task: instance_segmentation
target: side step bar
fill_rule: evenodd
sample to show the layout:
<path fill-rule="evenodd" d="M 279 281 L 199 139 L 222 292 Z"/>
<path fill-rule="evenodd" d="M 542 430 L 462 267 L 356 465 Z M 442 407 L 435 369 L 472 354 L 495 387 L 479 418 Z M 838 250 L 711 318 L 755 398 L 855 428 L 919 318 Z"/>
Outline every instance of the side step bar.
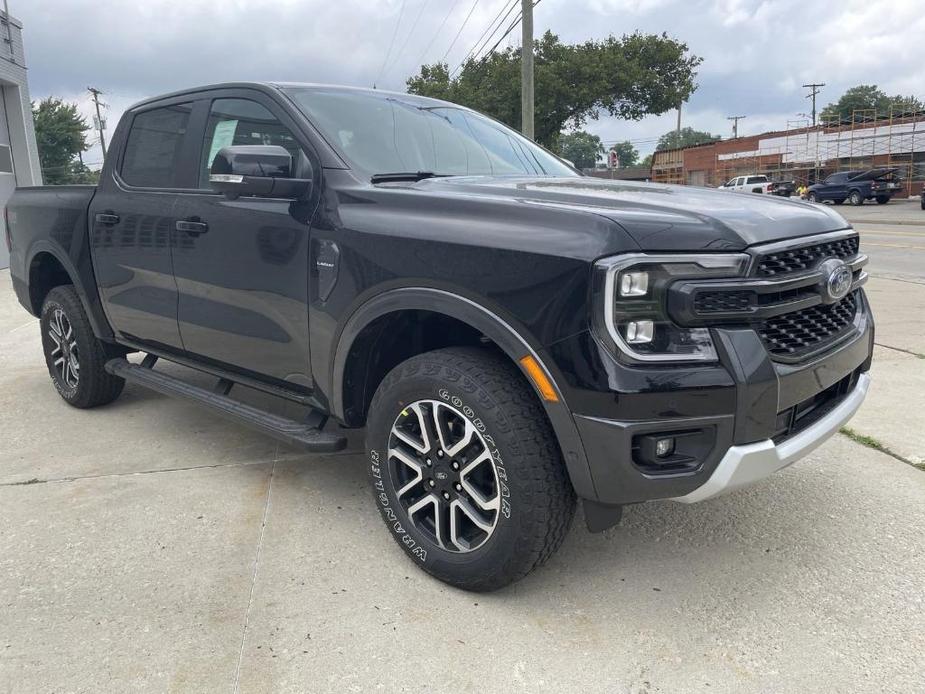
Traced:
<path fill-rule="evenodd" d="M 272 414 L 231 398 L 227 394 L 233 384 L 228 381 L 220 380 L 214 391 L 190 384 L 172 376 L 152 370 L 156 357 L 148 355 L 141 365 L 133 364 L 122 358 L 111 359 L 105 365 L 106 371 L 127 381 L 166 395 L 186 399 L 209 407 L 218 414 L 255 428 L 290 444 L 317 453 L 335 452 L 346 448 L 347 441 L 344 436 L 320 431 L 327 418 L 314 410 L 307 419 L 309 423 L 301 423 L 292 419 Z"/>

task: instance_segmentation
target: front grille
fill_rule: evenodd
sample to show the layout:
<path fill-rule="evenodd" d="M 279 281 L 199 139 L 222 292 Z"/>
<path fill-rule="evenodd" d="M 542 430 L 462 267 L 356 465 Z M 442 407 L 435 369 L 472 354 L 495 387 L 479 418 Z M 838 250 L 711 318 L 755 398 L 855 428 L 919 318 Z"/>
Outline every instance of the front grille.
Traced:
<path fill-rule="evenodd" d="M 832 257 L 844 259 L 855 256 L 859 249 L 859 240 L 856 236 L 795 248 L 790 248 L 758 257 L 755 274 L 759 276 L 773 276 L 812 269 L 822 260 Z"/>
<path fill-rule="evenodd" d="M 779 357 L 797 357 L 807 354 L 846 333 L 851 329 L 859 306 L 859 300 L 856 293 L 849 295 L 837 303 L 829 305 L 819 305 L 768 319 L 756 325 L 756 329 L 770 354 Z"/>
<path fill-rule="evenodd" d="M 694 309 L 696 313 L 701 314 L 740 311 L 748 310 L 753 301 L 755 293 L 747 290 L 737 291 L 710 291 L 698 292 L 694 301 Z"/>

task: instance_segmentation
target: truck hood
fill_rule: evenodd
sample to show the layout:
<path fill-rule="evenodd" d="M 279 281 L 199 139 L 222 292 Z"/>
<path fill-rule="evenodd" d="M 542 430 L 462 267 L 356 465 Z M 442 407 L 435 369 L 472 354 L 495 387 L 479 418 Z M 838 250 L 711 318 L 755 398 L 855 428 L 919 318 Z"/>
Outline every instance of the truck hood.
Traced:
<path fill-rule="evenodd" d="M 511 199 L 525 205 L 547 205 L 603 216 L 621 226 L 644 251 L 741 250 L 751 245 L 844 229 L 850 226 L 840 215 L 824 206 L 765 195 L 737 193 L 687 186 L 607 180 L 591 177 L 547 178 L 504 177 L 449 177 L 427 179 L 412 185 L 417 190 L 446 195 L 500 197 Z"/>

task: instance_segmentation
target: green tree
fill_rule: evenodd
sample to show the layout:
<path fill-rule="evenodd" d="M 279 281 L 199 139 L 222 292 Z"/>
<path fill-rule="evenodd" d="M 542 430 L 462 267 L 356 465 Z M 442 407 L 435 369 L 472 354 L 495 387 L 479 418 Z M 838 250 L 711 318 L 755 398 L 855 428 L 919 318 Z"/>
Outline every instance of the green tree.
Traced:
<path fill-rule="evenodd" d="M 709 132 L 696 130 L 690 127 L 684 127 L 680 131 L 674 130 L 668 132 L 660 137 L 656 146 L 656 150 L 661 150 L 672 149 L 697 145 L 716 141 L 721 139 L 719 135 L 714 135 Z"/>
<path fill-rule="evenodd" d="M 639 165 L 647 168 L 651 168 L 652 164 L 653 154 L 646 155 L 640 162 Z"/>
<path fill-rule="evenodd" d="M 92 182 L 93 174 L 79 159 L 80 154 L 88 149 L 86 134 L 91 128 L 78 112 L 76 104 L 68 103 L 56 98 L 50 97 L 32 104 L 36 138 L 44 183 L 51 185 Z"/>
<path fill-rule="evenodd" d="M 915 96 L 889 96 L 876 85 L 859 85 L 849 89 L 835 102 L 829 104 L 820 111 L 821 121 L 826 122 L 838 122 L 845 121 L 850 122 L 854 116 L 859 120 L 875 117 L 879 118 L 888 117 L 892 106 L 894 116 L 906 112 L 912 112 L 925 110 L 925 106 Z M 867 113 L 855 114 L 855 111 L 867 111 Z"/>
<path fill-rule="evenodd" d="M 631 121 L 667 112 L 689 97 L 695 89 L 695 69 L 702 59 L 688 54 L 688 46 L 665 35 L 646 35 L 637 33 L 574 45 L 561 44 L 557 36 L 548 31 L 535 43 L 535 139 L 548 148 L 558 150 L 557 141 L 567 125 L 576 130 L 590 119 L 596 119 L 602 111 Z M 492 52 L 477 60 L 468 59 L 455 77 L 450 75 L 449 66 L 440 63 L 422 66 L 420 72 L 407 80 L 408 92 L 453 101 L 490 115 L 517 129 L 521 127 L 520 92 L 521 57 L 519 48 L 508 48 L 500 52 Z"/>
<path fill-rule="evenodd" d="M 617 154 L 618 163 L 621 168 L 633 166 L 637 165 L 639 158 L 639 153 L 630 141 L 623 141 L 615 144 L 612 148 Z"/>
<path fill-rule="evenodd" d="M 558 144 L 559 155 L 570 161 L 579 169 L 593 168 L 600 156 L 604 154 L 604 148 L 600 138 L 584 131 L 578 130 L 560 136 Z"/>

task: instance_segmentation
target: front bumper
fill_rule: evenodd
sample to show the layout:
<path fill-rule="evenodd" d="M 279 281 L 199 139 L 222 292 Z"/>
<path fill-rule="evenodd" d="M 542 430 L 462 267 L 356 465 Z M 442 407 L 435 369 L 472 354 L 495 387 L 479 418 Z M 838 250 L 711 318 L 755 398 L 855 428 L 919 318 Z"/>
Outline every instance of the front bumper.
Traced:
<path fill-rule="evenodd" d="M 658 499 L 700 500 L 765 476 L 790 463 L 822 441 L 831 433 L 828 427 L 835 420 L 833 431 L 854 411 L 866 393 L 875 327 L 862 291 L 860 318 L 853 335 L 824 352 L 797 364 L 774 361 L 753 329 L 731 327 L 713 330 L 720 362 L 692 368 L 629 367 L 608 359 L 607 349 L 575 340 L 557 345 L 554 355 L 561 362 L 577 363 L 579 353 L 600 355 L 600 367 L 593 372 L 607 374 L 607 385 L 601 384 L 597 392 L 573 388 L 566 393 L 587 462 L 593 489 L 580 495 L 603 506 L 616 506 Z M 639 458 L 640 442 L 649 437 L 688 437 L 676 439 L 691 463 L 686 469 L 657 469 Z M 762 462 L 754 463 L 756 451 L 763 451 Z M 748 453 L 747 461 L 735 462 Z"/>
<path fill-rule="evenodd" d="M 750 444 L 731 447 L 723 457 L 708 480 L 701 486 L 689 493 L 672 499 L 684 503 L 697 503 L 754 483 L 788 466 L 808 454 L 838 431 L 841 426 L 853 416 L 863 402 L 870 384 L 870 377 L 866 372 L 859 376 L 855 386 L 842 401 L 829 412 L 809 427 L 778 444 L 770 439 Z"/>

